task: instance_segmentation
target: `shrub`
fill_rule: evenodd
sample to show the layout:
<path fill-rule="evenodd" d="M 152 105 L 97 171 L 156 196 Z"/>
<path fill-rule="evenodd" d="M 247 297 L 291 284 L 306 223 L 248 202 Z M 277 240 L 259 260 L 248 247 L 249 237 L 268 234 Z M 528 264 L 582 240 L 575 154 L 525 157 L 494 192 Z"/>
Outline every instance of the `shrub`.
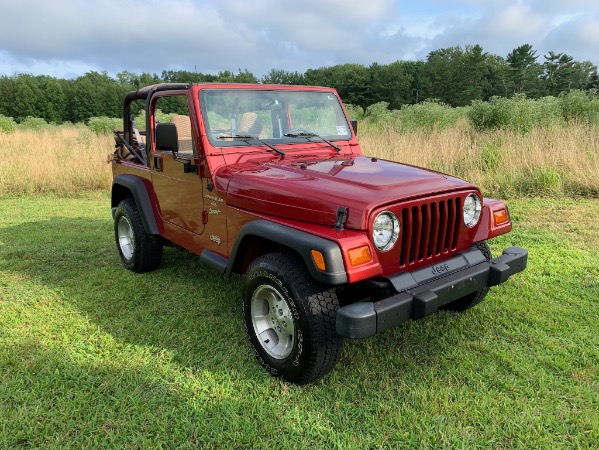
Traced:
<path fill-rule="evenodd" d="M 392 111 L 388 110 L 389 102 L 379 102 L 367 107 L 364 113 L 364 123 L 371 129 L 380 131 L 384 129 L 395 129 L 399 126 L 398 117 L 398 111 Z"/>
<path fill-rule="evenodd" d="M 376 123 L 384 119 L 388 116 L 390 112 L 388 108 L 389 104 L 388 102 L 378 102 L 367 107 L 364 114 L 364 117 L 369 119 L 372 122 Z"/>
<path fill-rule="evenodd" d="M 111 134 L 113 130 L 118 129 L 122 129 L 123 124 L 122 119 L 111 118 L 104 116 L 99 117 L 93 117 L 88 120 L 88 126 L 90 130 L 97 134 Z"/>
<path fill-rule="evenodd" d="M 19 127 L 23 129 L 36 130 L 40 130 L 48 127 L 48 123 L 42 118 L 28 116 L 20 123 Z"/>
<path fill-rule="evenodd" d="M 6 134 L 10 133 L 16 129 L 17 125 L 13 118 L 2 115 L 0 115 L 0 133 L 4 133 Z"/>
<path fill-rule="evenodd" d="M 502 160 L 502 153 L 501 144 L 493 143 L 488 143 L 481 151 L 478 157 L 478 166 L 485 172 L 495 172 Z"/>
<path fill-rule="evenodd" d="M 137 127 L 140 131 L 144 131 L 146 128 L 146 115 L 145 110 L 141 110 L 139 114 L 135 118 L 135 123 Z M 155 115 L 157 122 L 164 123 L 168 123 L 175 114 L 176 113 L 165 113 L 158 109 L 157 108 Z"/>
<path fill-rule="evenodd" d="M 524 132 L 530 132 L 538 121 L 536 113 L 537 112 L 536 101 L 531 99 L 528 99 L 524 96 L 515 96 L 512 100 L 514 102 L 512 106 L 513 110 L 513 119 L 509 127 L 514 131 Z"/>
<path fill-rule="evenodd" d="M 176 114 L 174 113 L 165 113 L 158 109 L 155 114 L 156 120 L 159 122 L 163 123 L 170 122 L 171 118 Z M 144 121 L 142 125 L 138 122 L 137 121 L 137 125 L 141 127 L 143 125 L 144 129 L 145 129 L 145 114 L 144 117 Z"/>
<path fill-rule="evenodd" d="M 364 110 L 360 105 L 345 104 L 346 109 L 350 120 L 361 120 L 364 118 L 364 114 L 365 114 Z"/>
<path fill-rule="evenodd" d="M 453 108 L 437 100 L 428 100 L 422 103 L 403 106 L 399 113 L 400 125 L 401 130 L 405 131 L 412 130 L 422 130 L 426 131 L 443 130 L 456 125 L 458 121 L 465 113 L 465 108 Z"/>
<path fill-rule="evenodd" d="M 563 116 L 566 121 L 592 124 L 599 123 L 599 97 L 595 91 L 586 92 L 578 90 L 573 90 L 566 94 L 562 94 L 560 97 Z"/>
<path fill-rule="evenodd" d="M 521 95 L 518 95 L 510 99 L 499 97 L 493 97 L 487 102 L 478 101 L 473 101 L 470 109 L 467 114 L 470 121 L 477 130 L 507 129 L 520 132 L 529 132 L 538 121 L 537 114 L 537 107 L 534 100 L 528 99 Z"/>
<path fill-rule="evenodd" d="M 487 102 L 479 100 L 473 101 L 470 109 L 467 114 L 467 116 L 473 126 L 478 130 L 486 130 L 507 128 L 510 120 L 510 109 L 508 106 L 508 100 L 500 97 L 493 97 Z"/>
<path fill-rule="evenodd" d="M 556 168 L 547 166 L 537 166 L 526 170 L 514 183 L 518 193 L 530 196 L 541 195 L 558 195 L 563 192 L 563 178 L 561 173 Z"/>
<path fill-rule="evenodd" d="M 561 99 L 551 96 L 547 96 L 539 99 L 535 101 L 535 107 L 536 109 L 535 114 L 536 122 L 542 126 L 551 126 L 564 123 L 564 120 L 562 110 L 562 103 Z"/>

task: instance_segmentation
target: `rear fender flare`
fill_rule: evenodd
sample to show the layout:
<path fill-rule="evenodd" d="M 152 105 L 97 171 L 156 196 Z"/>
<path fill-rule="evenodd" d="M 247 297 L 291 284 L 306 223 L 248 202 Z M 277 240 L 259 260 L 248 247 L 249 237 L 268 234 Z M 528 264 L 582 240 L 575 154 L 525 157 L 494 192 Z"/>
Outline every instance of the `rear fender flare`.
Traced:
<path fill-rule="evenodd" d="M 119 185 L 126 188 L 131 194 L 139 211 L 144 228 L 146 232 L 151 235 L 160 235 L 163 228 L 162 223 L 157 218 L 151 197 L 153 197 L 152 187 L 143 178 L 128 174 L 120 174 L 115 177 L 113 181 L 112 188 L 111 204 L 113 217 L 119 202 L 124 198 L 117 194 Z"/>

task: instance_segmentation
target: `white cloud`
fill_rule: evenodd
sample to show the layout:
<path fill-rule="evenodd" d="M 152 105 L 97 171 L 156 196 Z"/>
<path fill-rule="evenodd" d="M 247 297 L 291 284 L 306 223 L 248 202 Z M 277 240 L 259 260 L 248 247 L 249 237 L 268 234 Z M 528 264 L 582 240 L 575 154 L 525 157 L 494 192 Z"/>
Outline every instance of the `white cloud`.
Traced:
<path fill-rule="evenodd" d="M 483 18 L 483 22 L 487 22 L 487 29 L 490 34 L 497 38 L 506 37 L 509 39 L 528 39 L 531 35 L 542 34 L 546 21 L 542 12 L 533 10 L 530 6 L 520 2 L 502 7 L 496 8 Z"/>
<path fill-rule="evenodd" d="M 563 52 L 575 57 L 576 60 L 590 60 L 597 64 L 597 50 L 599 47 L 599 14 L 596 15 L 577 17 L 562 23 L 550 31 L 542 42 L 542 47 L 546 53 L 550 50 L 557 52 Z"/>
<path fill-rule="evenodd" d="M 22 71 L 60 76 L 92 70 L 106 70 L 113 74 L 121 70 L 155 72 L 171 68 L 214 73 L 220 70 L 247 69 L 259 76 L 274 68 L 303 71 L 309 68 L 345 63 L 386 63 L 401 59 L 425 58 L 430 51 L 455 45 L 480 44 L 487 51 L 504 56 L 519 44 L 530 43 L 541 53 L 550 50 L 567 52 L 577 59 L 590 59 L 597 63 L 599 5 L 596 0 L 509 0 L 502 3 L 485 0 L 422 0 L 416 3 L 405 0 L 137 0 L 57 0 L 53 1 L 31 0 L 24 2 L 0 0 L 0 73 L 11 74 Z"/>
<path fill-rule="evenodd" d="M 592 44 L 594 37 L 590 30 L 586 32 L 586 36 L 575 40 L 566 34 L 571 33 L 580 37 L 580 33 L 575 33 L 565 25 L 582 16 L 588 17 L 590 11 L 599 11 L 599 4 L 594 0 L 574 0 L 570 1 L 556 0 L 545 1 L 535 0 L 513 0 L 500 3 L 493 1 L 462 0 L 454 3 L 476 5 L 476 10 L 456 15 L 453 11 L 438 13 L 434 27 L 428 27 L 428 34 L 421 34 L 424 45 L 419 57 L 424 58 L 428 52 L 435 49 L 453 46 L 462 46 L 470 44 L 479 44 L 487 51 L 504 57 L 515 48 L 528 42 L 541 55 L 559 47 L 577 59 L 590 59 L 599 62 L 599 55 L 590 56 L 591 52 L 587 50 Z M 558 29 L 570 30 L 561 34 L 554 31 Z M 592 28 L 591 24 L 585 28 Z"/>

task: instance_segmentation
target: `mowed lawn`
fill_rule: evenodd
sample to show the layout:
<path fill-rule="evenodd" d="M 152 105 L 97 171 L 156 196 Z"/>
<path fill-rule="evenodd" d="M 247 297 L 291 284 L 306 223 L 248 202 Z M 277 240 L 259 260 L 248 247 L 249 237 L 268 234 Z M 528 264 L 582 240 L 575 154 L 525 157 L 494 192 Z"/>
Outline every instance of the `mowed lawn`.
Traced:
<path fill-rule="evenodd" d="M 122 268 L 115 248 L 108 196 L 100 194 L 81 199 L 32 197 L 0 198 L 0 449 L 185 448 L 598 448 L 599 436 L 599 201 L 529 199 L 510 202 L 515 230 L 491 242 L 494 252 L 515 244 L 529 249 L 529 269 L 492 290 L 484 303 L 465 314 L 444 312 L 404 325 L 367 340 L 346 342 L 342 359 L 333 372 L 313 385 L 298 388 L 271 377 L 255 362 L 244 334 L 240 311 L 240 278 L 228 280 L 201 266 L 194 255 L 167 248 L 162 269 L 150 274 L 136 275 Z"/>

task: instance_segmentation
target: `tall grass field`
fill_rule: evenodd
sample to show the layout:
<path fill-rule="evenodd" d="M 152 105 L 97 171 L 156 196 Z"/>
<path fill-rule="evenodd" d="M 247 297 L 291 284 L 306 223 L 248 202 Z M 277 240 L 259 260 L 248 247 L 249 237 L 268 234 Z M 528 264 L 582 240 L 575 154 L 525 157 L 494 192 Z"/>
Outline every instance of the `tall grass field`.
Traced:
<path fill-rule="evenodd" d="M 486 196 L 505 197 L 534 196 L 599 198 L 599 98 L 575 92 L 559 99 L 549 98 L 537 100 L 517 99 L 512 100 L 500 99 L 463 108 L 452 108 L 433 102 L 409 106 L 399 111 L 388 111 L 385 104 L 375 104 L 364 111 L 348 105 L 350 116 L 360 118 L 358 136 L 363 150 L 367 155 L 425 167 L 458 176 L 477 184 Z M 120 119 L 92 118 L 88 124 L 53 126 L 33 117 L 18 126 L 12 119 L 0 117 L 0 195 L 14 195 L 52 193 L 62 196 L 77 196 L 83 192 L 108 190 L 111 182 L 110 167 L 106 160 L 114 148 L 110 130 L 121 127 Z M 145 122 L 141 116 L 137 123 Z"/>
<path fill-rule="evenodd" d="M 391 128 L 379 127 L 371 131 L 366 125 L 360 136 L 361 147 L 369 155 L 429 168 L 463 178 L 479 186 L 485 195 L 498 197 L 543 196 L 599 197 L 599 126 L 592 126 L 573 124 L 566 127 L 537 127 L 526 133 L 507 130 L 475 131 L 461 121 L 457 126 L 441 130 L 408 132 L 400 132 Z"/>
<path fill-rule="evenodd" d="M 85 125 L 62 125 L 60 126 L 47 126 L 41 129 L 18 129 L 10 133 L 0 133 L 0 195 L 21 195 L 45 193 L 51 193 L 61 196 L 78 196 L 85 192 L 109 190 L 112 176 L 107 161 L 114 148 L 114 138 L 109 134 L 96 134 Z"/>

